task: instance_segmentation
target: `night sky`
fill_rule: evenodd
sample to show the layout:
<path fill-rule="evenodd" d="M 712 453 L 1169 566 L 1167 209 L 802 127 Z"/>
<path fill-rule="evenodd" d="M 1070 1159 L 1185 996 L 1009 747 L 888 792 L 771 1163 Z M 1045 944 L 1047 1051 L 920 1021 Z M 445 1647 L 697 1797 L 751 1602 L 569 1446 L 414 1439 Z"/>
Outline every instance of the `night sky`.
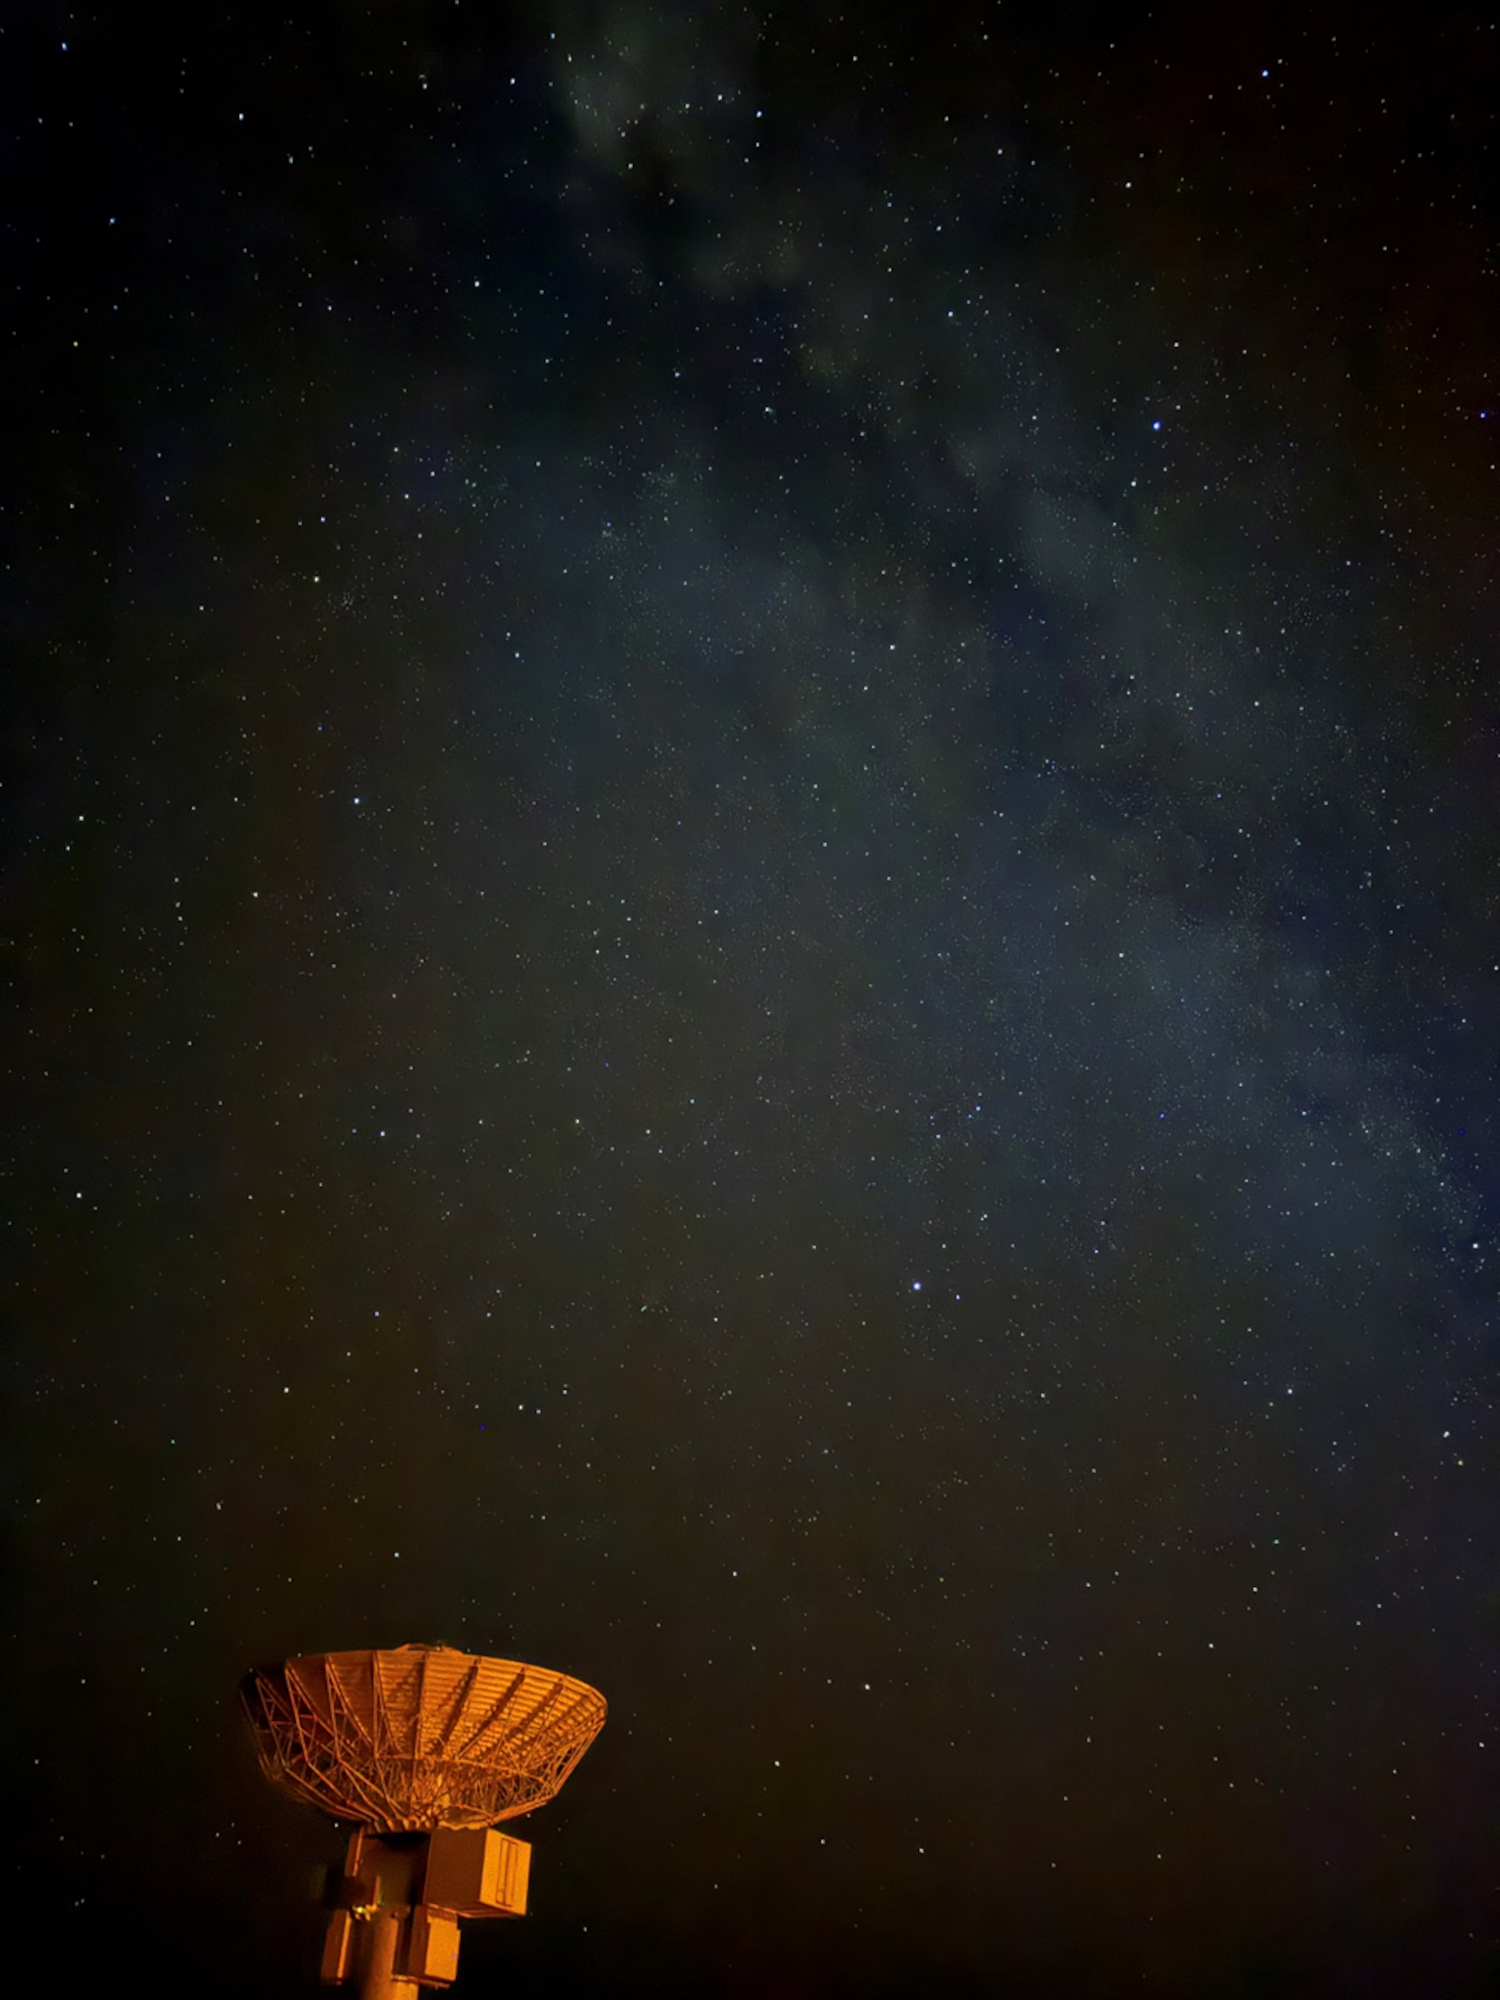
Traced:
<path fill-rule="evenodd" d="M 1479 8 L 1040 5 L 836 8 L 827 0 L 373 0 L 73 9 L 19 0 L 0 10 L 0 597 L 9 937 L 3 1652 L 10 1938 L 40 1924 L 64 1995 L 135 1973 L 157 1991 L 247 2000 L 317 1993 L 318 1875 L 340 1835 L 264 1785 L 235 1704 L 244 1669 L 298 1652 L 432 1640 L 563 1668 L 604 1690 L 611 1719 L 558 1802 L 511 1829 L 536 1843 L 528 1919 L 468 1928 L 457 1994 L 645 1999 L 1464 2000 L 1500 1992 L 1500 660 L 1500 27 Z"/>

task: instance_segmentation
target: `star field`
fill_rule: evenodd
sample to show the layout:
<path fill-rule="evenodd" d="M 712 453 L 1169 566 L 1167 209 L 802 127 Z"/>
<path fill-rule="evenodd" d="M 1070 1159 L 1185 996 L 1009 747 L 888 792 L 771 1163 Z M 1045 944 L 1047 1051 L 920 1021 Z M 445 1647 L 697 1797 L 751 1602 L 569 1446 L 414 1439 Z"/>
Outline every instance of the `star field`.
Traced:
<path fill-rule="evenodd" d="M 0 32 L 6 158 L 3 583 L 14 963 L 9 1166 L 20 1284 L 6 1355 L 6 1763 L 27 1903 L 56 1928 L 60 1990 L 86 1992 L 125 1963 L 224 1996 L 316 1990 L 319 1869 L 339 1838 L 262 1784 L 233 1703 L 245 1667 L 305 1651 L 431 1640 L 564 1668 L 604 1690 L 611 1719 L 559 1801 L 516 1829 L 535 1844 L 530 1917 L 467 1935 L 458 1991 L 611 1995 L 1481 1996 L 1496 1979 L 1497 800 L 1493 23 L 1449 9 L 1399 32 L 1362 12 L 868 11 L 623 1 L 493 8 L 390 2 L 204 18 L 26 5 Z"/>

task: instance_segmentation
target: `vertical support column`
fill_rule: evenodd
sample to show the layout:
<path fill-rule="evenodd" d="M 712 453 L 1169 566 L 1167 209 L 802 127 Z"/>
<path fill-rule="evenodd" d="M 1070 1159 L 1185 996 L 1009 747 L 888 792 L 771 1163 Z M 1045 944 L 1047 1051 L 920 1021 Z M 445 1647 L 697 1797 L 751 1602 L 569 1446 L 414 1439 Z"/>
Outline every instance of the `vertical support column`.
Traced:
<path fill-rule="evenodd" d="M 402 1909 L 393 1909 L 372 1915 L 362 1927 L 366 1932 L 360 1988 L 360 2000 L 417 2000 L 421 1990 L 415 1980 L 395 1969 L 405 1961 L 404 1942 L 409 1929 L 409 1911 Z"/>
<path fill-rule="evenodd" d="M 383 1911 L 366 1920 L 360 2000 L 393 2000 L 396 1956 L 403 1922 L 396 1913 Z"/>

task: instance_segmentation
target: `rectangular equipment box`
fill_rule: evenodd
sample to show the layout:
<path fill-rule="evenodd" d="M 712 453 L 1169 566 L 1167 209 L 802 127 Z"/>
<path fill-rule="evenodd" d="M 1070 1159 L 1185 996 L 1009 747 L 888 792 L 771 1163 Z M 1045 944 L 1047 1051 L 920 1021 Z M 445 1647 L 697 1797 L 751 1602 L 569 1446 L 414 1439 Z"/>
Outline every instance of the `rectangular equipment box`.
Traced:
<path fill-rule="evenodd" d="M 353 1922 L 348 1910 L 340 1909 L 332 1912 L 326 1933 L 320 1975 L 324 1984 L 343 1983 L 349 1977 Z"/>
<path fill-rule="evenodd" d="M 432 1910 L 425 1905 L 420 1905 L 413 1911 L 406 1953 L 406 1975 L 424 1983 L 449 1984 L 456 1978 L 458 1965 L 459 1929 L 457 1919 Z"/>
<path fill-rule="evenodd" d="M 530 1857 L 530 1845 L 493 1829 L 437 1829 L 430 1837 L 422 1902 L 444 1911 L 466 1916 L 525 1915 Z"/>

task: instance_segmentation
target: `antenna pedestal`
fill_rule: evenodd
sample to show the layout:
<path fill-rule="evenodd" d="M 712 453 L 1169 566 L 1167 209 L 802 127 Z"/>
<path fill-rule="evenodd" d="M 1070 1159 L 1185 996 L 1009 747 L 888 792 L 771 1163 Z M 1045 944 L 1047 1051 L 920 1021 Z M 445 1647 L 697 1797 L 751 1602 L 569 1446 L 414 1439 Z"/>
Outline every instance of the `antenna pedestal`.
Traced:
<path fill-rule="evenodd" d="M 351 1837 L 325 1941 L 321 1978 L 329 1985 L 358 1983 L 360 2000 L 416 2000 L 421 1988 L 445 1988 L 457 1975 L 460 1917 L 520 1916 L 525 1913 L 530 1857 L 530 1845 L 493 1829 L 438 1830 L 431 1834 L 380 1835 L 361 1828 Z"/>

